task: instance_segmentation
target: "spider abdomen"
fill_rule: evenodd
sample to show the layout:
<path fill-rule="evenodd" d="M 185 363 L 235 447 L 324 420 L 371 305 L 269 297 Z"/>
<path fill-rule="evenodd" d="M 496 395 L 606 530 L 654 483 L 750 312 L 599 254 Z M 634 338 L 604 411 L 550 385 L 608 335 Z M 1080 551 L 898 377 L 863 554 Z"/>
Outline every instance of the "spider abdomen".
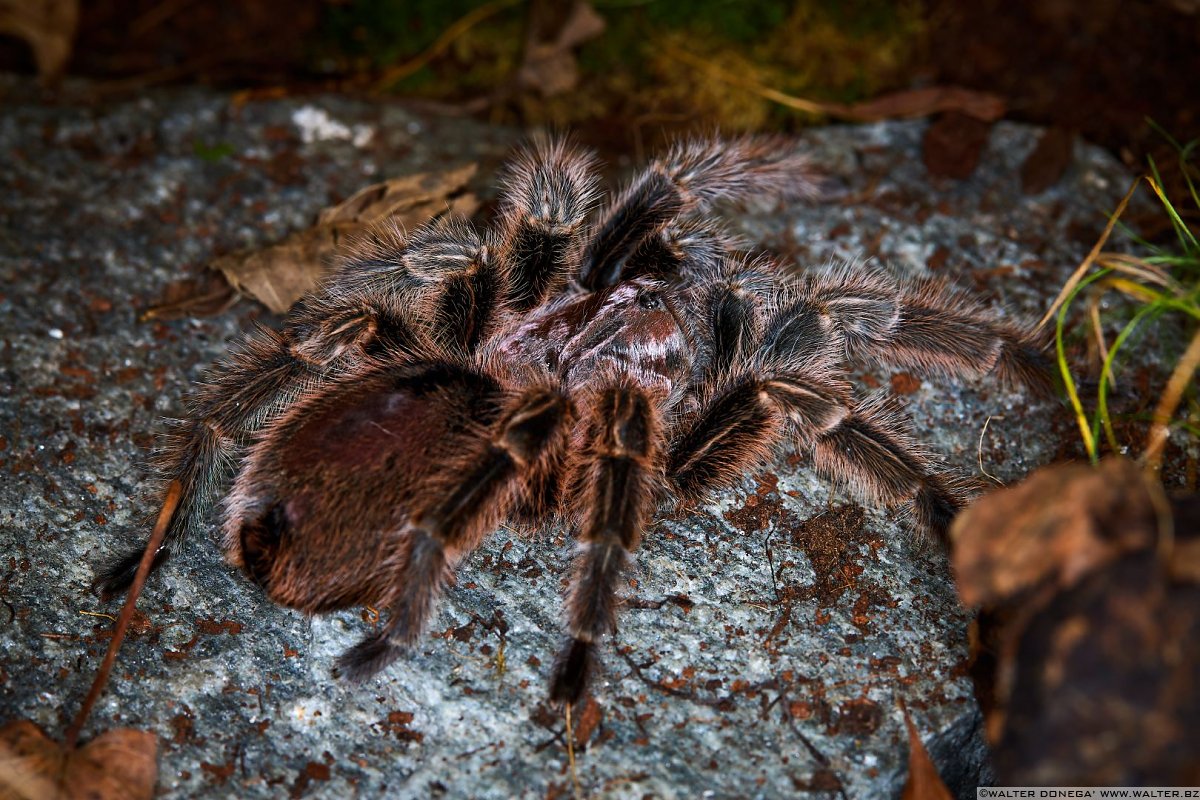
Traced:
<path fill-rule="evenodd" d="M 246 566 L 276 602 L 313 613 L 360 604 L 385 605 L 395 590 L 395 576 L 391 573 L 417 499 L 427 490 L 446 453 L 462 447 L 482 423 L 486 425 L 498 415 L 501 392 L 496 382 L 470 370 L 437 369 L 420 371 L 384 369 L 348 392 L 334 393 L 293 409 L 269 427 L 250 451 L 226 502 L 225 543 L 230 561 Z"/>

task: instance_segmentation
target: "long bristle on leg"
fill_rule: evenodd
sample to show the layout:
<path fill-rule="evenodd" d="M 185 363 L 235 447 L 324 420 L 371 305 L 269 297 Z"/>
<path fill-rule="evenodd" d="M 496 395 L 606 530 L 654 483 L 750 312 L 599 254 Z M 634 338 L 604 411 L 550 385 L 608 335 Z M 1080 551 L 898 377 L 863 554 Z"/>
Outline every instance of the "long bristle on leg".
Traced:
<path fill-rule="evenodd" d="M 845 268 L 806 280 L 799 304 L 825 313 L 845 339 L 848 357 L 909 368 L 923 375 L 977 378 L 992 373 L 1012 388 L 1027 388 L 1040 395 L 1047 395 L 1052 387 L 1052 366 L 1045 354 L 1045 342 L 1032 333 L 1004 320 L 978 298 L 941 279 L 898 280 L 878 270 Z"/>
<path fill-rule="evenodd" d="M 183 492 L 163 541 L 151 565 L 155 570 L 183 546 L 188 537 L 203 527 L 207 514 L 232 470 L 234 459 L 241 442 L 298 393 L 306 381 L 313 380 L 311 366 L 290 351 L 287 340 L 279 333 L 262 328 L 229 357 L 215 366 L 189 400 L 189 418 L 171 423 L 159 443 L 153 461 L 154 472 L 163 482 L 178 481 Z M 140 548 L 114 560 L 97 575 L 93 588 L 101 595 L 109 598 L 128 589 L 144 548 Z"/>

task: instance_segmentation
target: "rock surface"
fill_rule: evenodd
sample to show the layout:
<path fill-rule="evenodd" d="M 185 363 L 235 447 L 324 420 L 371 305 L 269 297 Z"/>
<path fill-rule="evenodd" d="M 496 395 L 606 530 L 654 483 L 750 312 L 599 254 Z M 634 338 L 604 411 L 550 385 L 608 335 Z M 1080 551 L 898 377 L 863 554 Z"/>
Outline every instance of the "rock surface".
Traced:
<path fill-rule="evenodd" d="M 102 605 L 88 590 L 95 564 L 145 537 L 154 511 L 139 463 L 161 416 L 178 413 L 185 388 L 262 311 L 246 302 L 215 317 L 139 324 L 137 314 L 217 254 L 272 241 L 311 222 L 317 210 L 380 178 L 478 160 L 485 183 L 519 133 L 390 104 L 328 97 L 244 101 L 216 93 L 174 91 L 106 105 L 9 103 L 0 124 L 0 548 L 0 721 L 27 716 L 59 737 L 85 692 L 104 648 L 115 605 Z M 966 666 L 966 613 L 956 604 L 943 556 L 919 548 L 886 512 L 858 509 L 817 478 L 801 456 L 782 456 L 772 471 L 750 477 L 695 516 L 659 519 L 645 537 L 627 607 L 593 704 L 575 714 L 578 778 L 584 793 L 616 797 L 895 797 L 905 778 L 907 745 L 899 703 L 903 699 L 948 782 L 964 794 L 987 772 Z M 560 583 L 570 546 L 559 531 L 528 541 L 501 530 L 467 562 L 419 650 L 364 687 L 345 686 L 329 676 L 335 658 L 371 625 L 359 611 L 313 619 L 276 607 L 222 560 L 214 539 L 199 541 L 149 583 L 139 603 L 142 613 L 84 736 L 115 726 L 146 727 L 161 736 L 160 797 L 390 796 L 555 797 L 572 793 L 563 717 L 544 703 L 548 668 L 559 641 Z M 749 239 L 806 264 L 875 257 L 905 273 L 946 275 L 1035 319 L 1086 250 L 1129 178 L 1099 149 L 1077 145 L 1072 166 L 1058 185 L 1035 197 L 1020 194 L 1018 172 L 1037 131 L 1012 124 L 997 125 L 973 177 L 959 182 L 929 179 L 920 158 L 922 122 L 813 130 L 802 139 L 833 178 L 831 199 L 818 205 L 758 209 L 734 219 Z M 890 386 L 904 395 L 921 436 L 959 470 L 1009 480 L 1050 459 L 1074 432 L 1056 403 L 1033 403 L 988 381 L 960 386 L 868 369 L 858 374 L 864 387 Z"/>

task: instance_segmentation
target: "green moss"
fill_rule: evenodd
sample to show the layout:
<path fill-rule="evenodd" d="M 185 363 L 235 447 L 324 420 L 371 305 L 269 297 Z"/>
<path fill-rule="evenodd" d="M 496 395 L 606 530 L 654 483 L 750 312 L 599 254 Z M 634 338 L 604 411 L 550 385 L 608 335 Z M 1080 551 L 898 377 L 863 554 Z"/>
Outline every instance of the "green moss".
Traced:
<path fill-rule="evenodd" d="M 897 86 L 921 44 L 925 24 L 916 3 L 887 0 L 693 0 L 594 0 L 593 5 L 608 25 L 603 35 L 585 44 L 577 54 L 582 79 L 569 98 L 518 97 L 516 105 L 526 123 L 577 124 L 600 118 L 683 120 L 735 129 L 787 128 L 806 120 L 795 112 L 670 57 L 679 50 L 707 59 L 723 70 L 783 92 L 818 100 L 853 102 Z M 317 53 L 342 72 L 377 72 L 423 53 L 450 25 L 486 3 L 476 0 L 359 0 L 329 7 Z M 497 89 L 510 79 L 520 59 L 528 3 L 501 11 L 465 31 L 446 52 L 392 87 L 392 91 L 453 101 Z"/>

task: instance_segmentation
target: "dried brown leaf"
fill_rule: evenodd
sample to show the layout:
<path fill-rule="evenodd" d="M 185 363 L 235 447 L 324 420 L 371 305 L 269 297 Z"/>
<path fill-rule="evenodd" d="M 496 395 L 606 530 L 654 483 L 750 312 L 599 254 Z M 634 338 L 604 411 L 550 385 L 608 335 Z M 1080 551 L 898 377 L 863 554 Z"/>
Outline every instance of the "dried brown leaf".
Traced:
<path fill-rule="evenodd" d="M 953 562 L 959 593 L 964 603 L 991 605 L 1051 582 L 1062 588 L 1073 586 L 1085 575 L 1127 553 L 1149 546 L 1157 536 L 1157 519 L 1153 502 L 1143 471 L 1129 460 L 1113 458 L 1102 462 L 1098 468 L 1082 465 L 1059 465 L 1039 470 L 1021 484 L 984 497 L 960 514 L 952 527 Z"/>
<path fill-rule="evenodd" d="M 565 17 L 552 33 L 540 32 L 534 29 L 526 45 L 524 60 L 517 76 L 518 81 L 522 86 L 536 90 L 545 97 L 565 93 L 575 88 L 579 80 L 579 72 L 574 50 L 584 43 L 602 34 L 606 26 L 604 19 L 586 1 L 576 0 Z"/>
<path fill-rule="evenodd" d="M 1062 128 L 1054 127 L 1042 133 L 1035 148 L 1024 161 L 1021 168 L 1022 191 L 1026 194 L 1034 195 L 1043 192 L 1059 181 L 1071 162 L 1073 154 L 1074 135 L 1069 131 Z"/>
<path fill-rule="evenodd" d="M 951 793 L 941 778 L 922 742 L 919 734 L 905 709 L 904 716 L 909 742 L 908 776 L 902 794 L 902 800 L 953 800 Z"/>
<path fill-rule="evenodd" d="M 923 144 L 923 157 L 926 167 L 931 175 L 962 180 L 969 177 L 977 165 L 991 130 L 991 124 L 974 116 L 956 112 L 949 112 L 930 125 L 925 134 Z"/>
<path fill-rule="evenodd" d="M 443 173 L 421 173 L 393 179 L 366 187 L 343 202 L 321 212 L 314 227 L 292 234 L 279 243 L 260 250 L 241 251 L 218 258 L 209 267 L 221 272 L 236 290 L 263 303 L 274 313 L 283 313 L 302 296 L 313 289 L 328 272 L 347 241 L 351 241 L 374 225 L 387 220 L 409 230 L 445 213 L 470 217 L 480 205 L 475 196 L 464 190 L 478 166 L 469 164 Z"/>
<path fill-rule="evenodd" d="M 27 720 L 19 720 L 0 727 L 0 800 L 68 800 L 85 797 L 101 800 L 135 800 L 152 797 L 157 774 L 156 760 L 157 740 L 153 733 L 129 729 L 110 730 L 83 746 L 72 750 L 53 740 L 35 724 Z"/>
<path fill-rule="evenodd" d="M 956 112 L 988 123 L 1000 119 L 1006 111 L 1006 104 L 999 95 L 953 86 L 935 86 L 886 94 L 874 99 L 842 107 L 838 116 L 865 122 L 889 119 L 921 117 L 944 112 Z"/>
<path fill-rule="evenodd" d="M 139 317 L 139 321 L 170 320 L 192 317 L 205 317 L 220 314 L 237 301 L 238 295 L 223 277 L 210 272 L 199 278 L 186 278 L 170 282 L 164 287 L 162 295 L 154 305 L 146 309 Z"/>
<path fill-rule="evenodd" d="M 584 703 L 574 730 L 575 746 L 580 747 L 585 746 L 604 717 L 603 709 L 593 696 L 589 695 Z"/>
<path fill-rule="evenodd" d="M 99 800 L 138 800 L 152 797 L 157 775 L 157 738 L 152 733 L 130 729 L 116 729 L 105 732 L 82 747 L 77 746 L 79 734 L 105 686 L 128 627 L 136 612 L 135 604 L 163 538 L 178 505 L 182 489 L 178 480 L 169 484 L 153 533 L 144 551 L 120 614 L 115 623 L 108 649 L 89 691 L 66 733 L 65 743 L 59 744 L 28 719 L 13 721 L 0 728 L 0 800 L 73 800 L 78 797 Z"/>
<path fill-rule="evenodd" d="M 79 16 L 79 0 L 0 0 L 0 33 L 12 34 L 26 41 L 32 49 L 40 78 L 45 83 L 50 84 L 55 82 L 62 76 L 71 53 Z"/>

